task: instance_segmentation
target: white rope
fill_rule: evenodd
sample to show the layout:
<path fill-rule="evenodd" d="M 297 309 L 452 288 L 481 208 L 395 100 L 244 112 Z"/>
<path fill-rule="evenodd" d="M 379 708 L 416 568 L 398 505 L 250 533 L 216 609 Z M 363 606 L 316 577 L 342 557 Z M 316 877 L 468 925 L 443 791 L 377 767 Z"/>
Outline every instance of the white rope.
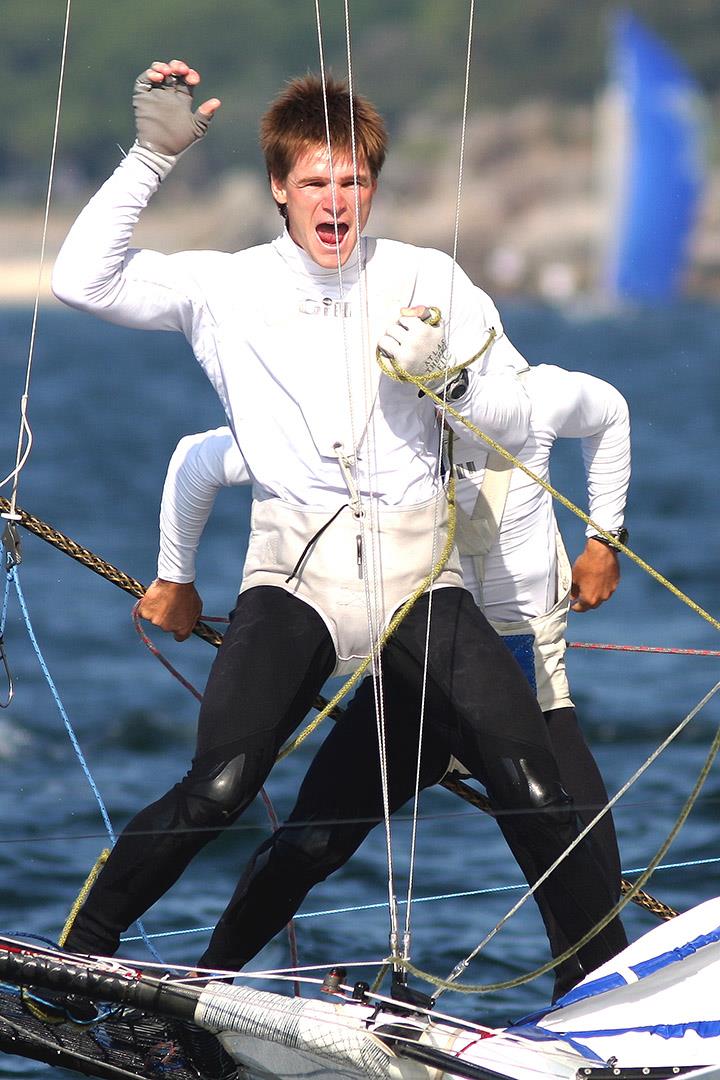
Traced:
<path fill-rule="evenodd" d="M 678 724 L 675 728 L 656 748 L 643 763 L 561 854 L 496 924 L 466 958 L 458 963 L 448 977 L 450 981 L 457 980 L 471 962 L 489 943 L 516 912 L 527 902 L 554 871 L 586 837 L 600 820 L 612 810 L 617 803 L 720 690 L 720 682 L 717 682 Z M 434 995 L 436 999 L 448 987 L 440 987 Z M 621 900 L 619 907 L 624 906 Z"/>
<path fill-rule="evenodd" d="M 373 401 L 368 418 L 367 435 L 367 474 L 369 497 L 371 550 L 366 556 L 366 542 L 363 536 L 364 579 L 371 640 L 377 641 L 383 629 L 385 610 L 384 581 L 377 498 L 373 491 L 371 480 L 378 475 L 377 442 L 375 435 L 375 414 Z M 381 650 L 375 658 L 371 669 L 378 744 L 388 878 L 387 882 L 391 953 L 396 954 L 399 946 L 399 910 L 394 868 L 393 839 L 389 790 L 385 708 L 383 679 L 383 658 Z M 348 84 L 351 106 L 351 146 L 354 181 L 354 210 L 359 235 L 360 221 L 360 201 L 358 179 L 357 145 L 353 104 L 354 88 L 349 0 L 344 0 L 344 11 Z M 366 404 L 369 404 L 368 378 L 368 357 L 374 362 L 375 348 L 368 340 L 369 322 L 367 315 L 367 288 L 360 300 L 366 317 L 363 339 L 363 387 Z M 364 273 L 359 287 L 364 288 L 366 284 Z M 370 593 L 372 576 L 372 597 Z"/>
<path fill-rule="evenodd" d="M 428 605 L 419 725 L 415 788 L 413 803 L 410 855 L 405 923 L 405 943 L 403 957 L 408 959 L 411 930 L 412 906 L 414 885 L 422 755 L 424 732 L 433 590 L 429 590 Z M 461 205 L 469 93 L 474 19 L 474 0 L 470 0 L 459 155 L 450 285 L 449 306 L 446 323 L 446 335 L 449 340 L 453 308 L 455 273 L 459 240 Z M 437 517 L 440 499 L 442 495 L 441 458 L 446 424 L 445 397 L 444 391 L 440 422 L 440 434 L 436 472 L 436 482 L 438 486 L 438 497 L 436 501 L 431 566 L 435 564 L 437 553 L 438 524 Z M 446 369 L 451 355 L 446 350 Z"/>
<path fill-rule="evenodd" d="M 12 519 L 17 519 L 17 500 L 20 474 L 30 456 L 33 440 L 32 430 L 27 417 L 31 375 L 34 356 L 39 310 L 40 297 L 45 260 L 47 234 L 55 168 L 68 43 L 71 8 L 71 0 L 66 0 L 66 5 L 59 74 L 49 171 L 46 195 L 39 262 L 27 359 L 24 389 L 20 401 L 20 417 L 15 467 L 0 483 L 0 488 L 12 480 L 12 492 L 10 500 L 10 510 L 2 516 Z"/>
<path fill-rule="evenodd" d="M 361 508 L 358 524 L 361 538 L 361 561 L 364 583 L 369 640 L 375 642 L 380 638 L 383 607 L 381 561 L 375 547 L 375 539 L 379 531 L 376 527 L 376 514 L 373 495 L 363 501 L 358 478 L 359 447 L 353 405 L 353 390 L 350 369 L 350 352 L 344 318 L 342 328 L 353 454 L 352 467 L 354 471 L 353 484 L 348 486 L 355 489 Z M 369 399 L 367 379 L 368 358 L 371 354 L 368 341 L 365 279 L 366 267 L 363 259 L 359 197 L 357 153 L 353 101 L 352 54 L 348 4 L 345 0 L 345 26 L 350 104 L 351 146 L 353 176 L 360 325 L 364 407 L 366 419 L 363 435 L 369 461 L 376 463 L 373 404 Z M 396 949 L 398 937 L 398 911 L 395 887 L 389 799 L 381 659 L 378 655 L 372 665 L 376 722 L 378 733 L 380 778 L 383 800 L 388 879 L 388 903 L 391 949 Z M 315 0 L 315 12 L 331 190 L 337 264 L 338 286 L 342 303 L 345 294 L 342 261 L 340 256 L 334 164 L 326 85 L 326 73 L 320 0 Z M 369 510 L 371 518 L 370 536 L 374 539 L 370 550 L 367 542 L 366 515 Z M 370 490 L 370 468 L 368 474 L 368 490 Z"/>
<path fill-rule="evenodd" d="M 369 342 L 369 318 L 367 276 L 367 265 L 364 261 L 359 273 L 358 288 L 360 299 L 360 326 L 363 390 L 366 424 L 364 432 L 367 459 L 366 484 L 369 493 L 365 509 L 369 510 L 371 539 L 370 558 L 366 555 L 366 536 L 363 528 L 363 550 L 364 570 L 370 569 L 370 574 L 364 573 L 367 614 L 371 640 L 377 642 L 383 629 L 385 609 L 377 498 L 373 493 L 372 479 L 378 475 L 375 402 L 368 383 L 369 368 L 375 361 L 374 343 Z M 350 100 L 351 151 L 354 187 L 354 210 L 359 252 L 361 240 L 361 220 L 359 178 L 354 102 L 354 85 L 349 0 L 344 0 L 344 16 L 348 89 Z M 382 690 L 382 653 L 379 653 L 372 667 L 376 701 L 376 716 L 384 731 L 384 708 Z M 357 475 L 360 470 L 360 448 L 356 442 L 355 470 Z M 372 577 L 372 596 L 370 596 L 370 577 Z"/>

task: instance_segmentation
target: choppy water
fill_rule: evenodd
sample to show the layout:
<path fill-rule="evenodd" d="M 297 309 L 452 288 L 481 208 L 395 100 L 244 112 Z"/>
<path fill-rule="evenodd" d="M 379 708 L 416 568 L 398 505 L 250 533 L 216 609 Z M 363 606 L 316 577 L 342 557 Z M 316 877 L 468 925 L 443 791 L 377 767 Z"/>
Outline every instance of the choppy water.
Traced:
<path fill-rule="evenodd" d="M 41 315 L 29 410 L 37 443 L 21 481 L 20 504 L 146 583 L 154 576 L 157 504 L 167 459 L 180 434 L 223 423 L 220 407 L 186 346 L 177 336 L 126 331 L 54 308 Z M 635 460 L 629 521 L 632 547 L 708 611 L 720 614 L 717 448 L 720 379 L 717 347 L 720 308 L 692 304 L 645 314 L 567 316 L 542 307 L 512 304 L 503 313 L 510 336 L 531 361 L 556 363 L 606 376 L 626 394 L 632 408 Z M 196 704 L 140 645 L 129 618 L 130 598 L 35 538 L 25 538 L 20 578 L 35 631 L 115 827 L 184 772 L 192 747 Z M 18 692 L 11 709 L 0 713 L 0 869 L 2 885 L 0 930 L 56 936 L 78 888 L 105 840 L 101 818 L 31 647 L 12 591 L 5 637 Z M 569 663 L 576 701 L 611 790 L 615 790 L 720 676 L 719 659 L 572 651 Z M 384 838 L 377 829 L 349 866 L 313 892 L 303 914 L 342 908 L 353 910 L 298 921 L 301 963 L 378 959 L 387 949 L 387 917 L 381 906 L 386 893 Z M 501 889 L 520 880 L 494 824 L 440 789 L 423 797 L 415 896 Z M 616 814 L 624 863 L 627 869 L 644 866 L 671 827 L 700 768 L 720 716 L 714 701 L 628 796 Z M 599 612 L 571 617 L 571 640 L 718 649 L 718 636 L 710 626 L 634 566 L 626 565 L 620 592 Z M 235 829 L 206 851 L 145 921 L 151 933 L 210 925 L 224 906 L 246 856 L 268 829 L 263 809 L 256 805 Z M 716 768 L 666 861 L 684 866 L 656 873 L 649 890 L 680 909 L 720 892 L 720 861 L 718 834 L 719 775 Z M 415 905 L 414 961 L 443 975 L 469 951 L 518 894 L 504 891 Z M 231 605 L 240 575 L 248 522 L 247 495 L 227 492 L 221 495 L 204 546 L 198 575 L 207 613 L 223 614 Z M 31 313 L 2 311 L 0 315 L 2 378 L 0 397 L 0 473 L 12 467 Z M 474 981 L 490 981 L 527 971 L 546 957 L 536 914 L 528 907 L 468 973 Z M 444 1009 L 501 1022 L 545 1002 L 548 979 L 482 1002 L 447 994 Z M 318 737 L 275 769 L 268 786 L 280 817 L 288 810 Z M 179 647 L 163 640 L 163 648 L 202 687 L 214 650 L 196 639 Z M 580 448 L 560 445 L 552 478 L 561 491 L 582 499 Z M 160 938 L 164 958 L 191 962 L 202 948 L 204 934 Z M 0 1076 L 57 1075 L 46 1067 L 10 1058 L 0 1061 Z M 403 895 L 409 828 L 402 814 L 395 827 L 396 863 Z M 558 515 L 572 555 L 581 546 L 581 527 L 562 508 Z M 286 943 L 280 938 L 258 959 L 258 967 L 287 964 Z M 651 917 L 633 909 L 625 920 L 633 936 L 653 926 Z M 125 952 L 142 957 L 143 946 L 131 942 Z"/>

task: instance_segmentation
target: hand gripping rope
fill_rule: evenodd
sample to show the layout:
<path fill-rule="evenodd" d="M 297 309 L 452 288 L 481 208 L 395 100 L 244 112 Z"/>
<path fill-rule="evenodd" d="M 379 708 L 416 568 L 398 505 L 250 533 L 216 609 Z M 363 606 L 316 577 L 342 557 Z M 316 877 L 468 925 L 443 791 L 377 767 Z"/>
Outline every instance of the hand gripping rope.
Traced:
<path fill-rule="evenodd" d="M 20 508 L 17 513 L 18 523 L 27 530 L 133 596 L 137 598 L 143 596 L 146 588 L 138 581 L 65 535 L 52 526 Z M 441 781 L 441 785 L 475 807 L 487 813 L 491 812 L 488 800 L 466 783 L 449 777 Z M 665 919 L 672 917 L 677 913 L 672 909 L 647 893 L 640 893 L 633 897 L 634 902 Z M 217 648 L 222 640 L 222 635 L 204 622 L 199 621 L 192 632 Z M 318 695 L 314 707 L 337 721 L 344 714 L 342 709 Z M 6 587 L 0 629 L 4 627 L 9 579 Z M 624 893 L 632 887 L 625 879 L 622 883 Z M 0 497 L 0 510 L 9 504 L 4 498 Z M 291 752 L 292 746 L 288 746 L 281 752 L 286 755 Z M 306 730 L 302 734 L 304 739 L 310 732 Z M 320 721 L 316 719 L 312 722 L 316 725 Z"/>

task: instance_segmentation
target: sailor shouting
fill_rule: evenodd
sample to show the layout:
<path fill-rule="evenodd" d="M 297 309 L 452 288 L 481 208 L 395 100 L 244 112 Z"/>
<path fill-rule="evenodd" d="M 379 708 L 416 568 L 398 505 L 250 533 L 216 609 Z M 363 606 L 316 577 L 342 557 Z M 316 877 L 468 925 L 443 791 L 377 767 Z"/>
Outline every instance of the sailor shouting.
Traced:
<path fill-rule="evenodd" d="M 433 378 L 461 415 L 514 453 L 522 447 L 528 434 L 529 401 L 515 372 L 520 357 L 506 337 L 494 305 L 444 253 L 363 236 L 387 147 L 383 121 L 369 101 L 349 95 L 343 84 L 308 76 L 290 83 L 262 118 L 261 139 L 272 195 L 286 223 L 277 241 L 239 252 L 184 252 L 171 255 L 129 248 L 135 222 L 181 153 L 204 134 L 220 102 L 210 98 L 193 114 L 191 95 L 201 76 L 181 60 L 154 64 L 135 83 L 137 143 L 74 224 L 56 263 L 52 287 L 61 301 L 123 326 L 183 332 L 217 392 L 253 482 L 252 530 L 244 575 L 232 621 L 211 671 L 200 713 L 195 756 L 185 777 L 129 822 L 78 915 L 65 946 L 75 952 L 113 955 L 123 931 L 172 886 L 197 851 L 242 813 L 260 789 L 283 742 L 294 732 L 329 675 L 351 671 L 366 657 L 397 610 L 435 569 L 429 636 L 426 591 L 383 647 L 382 664 L 396 685 L 417 696 L 428 648 L 427 689 L 440 708 L 450 750 L 484 784 L 496 808 L 516 811 L 518 841 L 533 852 L 539 873 L 550 865 L 577 834 L 574 810 L 563 790 L 542 714 L 518 665 L 464 589 L 457 549 L 439 566 L 447 532 L 447 507 L 439 465 L 443 424 L 432 401 L 411 383 L 389 377 L 376 363 L 377 344 L 396 373 Z M 588 843 L 581 843 L 549 879 L 545 894 L 566 940 L 576 942 L 611 908 L 612 896 Z M 623 929 L 615 919 L 578 954 L 585 971 L 601 964 L 625 945 Z M 199 962 L 217 969 L 234 966 L 232 941 Z M 451 385 L 444 372 L 477 357 Z M 486 451 L 478 438 L 474 468 L 481 471 Z"/>
<path fill-rule="evenodd" d="M 536 694 L 543 713 L 565 791 L 573 798 L 580 821 L 586 826 L 609 801 L 604 782 L 577 720 L 565 667 L 565 636 L 570 603 L 576 612 L 595 609 L 614 593 L 620 578 L 618 554 L 588 525 L 586 547 L 570 568 L 548 490 L 494 452 L 483 466 L 482 483 L 476 486 L 477 446 L 459 440 L 455 446 L 458 516 L 457 536 L 465 585 L 490 622 L 512 650 Z M 383 697 L 388 723 L 384 731 L 385 791 L 380 777 L 378 735 L 372 680 L 367 677 L 339 722 L 333 724 L 301 784 L 298 799 L 284 824 L 253 853 L 232 899 L 214 933 L 207 955 L 227 951 L 222 941 L 232 941 L 234 967 L 243 967 L 294 915 L 311 887 L 345 864 L 386 810 L 394 812 L 414 795 L 416 784 L 425 789 L 462 765 L 450 759 L 444 724 L 445 702 L 427 695 L 424 703 L 384 672 Z M 593 376 L 544 364 L 520 372 L 532 406 L 529 438 L 517 457 L 537 476 L 549 483 L 551 450 L 558 439 L 581 439 L 590 518 L 605 530 L 622 536 L 631 457 L 629 413 L 624 397 L 611 385 Z M 202 605 L 194 585 L 196 550 L 220 488 L 251 482 L 232 432 L 226 427 L 180 439 L 169 465 L 161 501 L 158 577 L 143 598 L 144 616 L 182 640 L 190 634 Z M 617 900 L 620 896 L 621 868 L 614 826 L 609 811 L 592 829 L 591 842 Z M 537 881 L 536 852 L 525 848 L 515 832 L 515 815 L 497 817 L 509 845 L 529 881 Z M 555 957 L 568 948 L 541 885 L 535 894 Z M 556 968 L 554 1001 L 579 981 L 585 974 L 575 955 Z"/>

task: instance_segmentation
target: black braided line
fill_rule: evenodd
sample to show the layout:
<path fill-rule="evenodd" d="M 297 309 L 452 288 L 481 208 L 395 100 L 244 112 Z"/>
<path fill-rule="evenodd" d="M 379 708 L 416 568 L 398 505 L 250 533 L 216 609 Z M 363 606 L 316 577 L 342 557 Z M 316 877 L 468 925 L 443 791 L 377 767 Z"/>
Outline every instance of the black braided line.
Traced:
<path fill-rule="evenodd" d="M 495 816 L 488 797 L 476 791 L 469 785 L 454 777 L 446 777 L 441 781 L 441 785 L 475 807 L 491 816 Z M 668 920 L 678 915 L 677 911 L 651 895 L 641 890 L 632 898 L 634 903 L 650 912 L 663 920 Z M 633 883 L 623 878 L 621 882 L 621 890 L 623 895 L 630 891 Z"/>
<path fill-rule="evenodd" d="M 15 509 L 22 527 L 136 598 L 143 597 L 147 588 L 141 583 L 79 544 L 47 523 L 19 508 Z M 494 817 L 489 799 L 467 784 L 454 778 L 447 777 L 441 781 L 441 785 L 475 807 Z M 641 890 L 633 898 L 633 902 L 665 920 L 675 917 L 679 912 Z M 192 632 L 217 648 L 222 643 L 222 635 L 206 624 L 199 621 Z M 317 695 L 313 706 L 320 711 L 328 704 L 323 695 Z M 344 709 L 338 705 L 330 714 L 336 721 L 344 715 Z M 0 512 L 10 512 L 10 502 L 0 496 Z M 630 882 L 623 878 L 621 885 L 622 892 L 627 893 L 632 886 Z"/>

